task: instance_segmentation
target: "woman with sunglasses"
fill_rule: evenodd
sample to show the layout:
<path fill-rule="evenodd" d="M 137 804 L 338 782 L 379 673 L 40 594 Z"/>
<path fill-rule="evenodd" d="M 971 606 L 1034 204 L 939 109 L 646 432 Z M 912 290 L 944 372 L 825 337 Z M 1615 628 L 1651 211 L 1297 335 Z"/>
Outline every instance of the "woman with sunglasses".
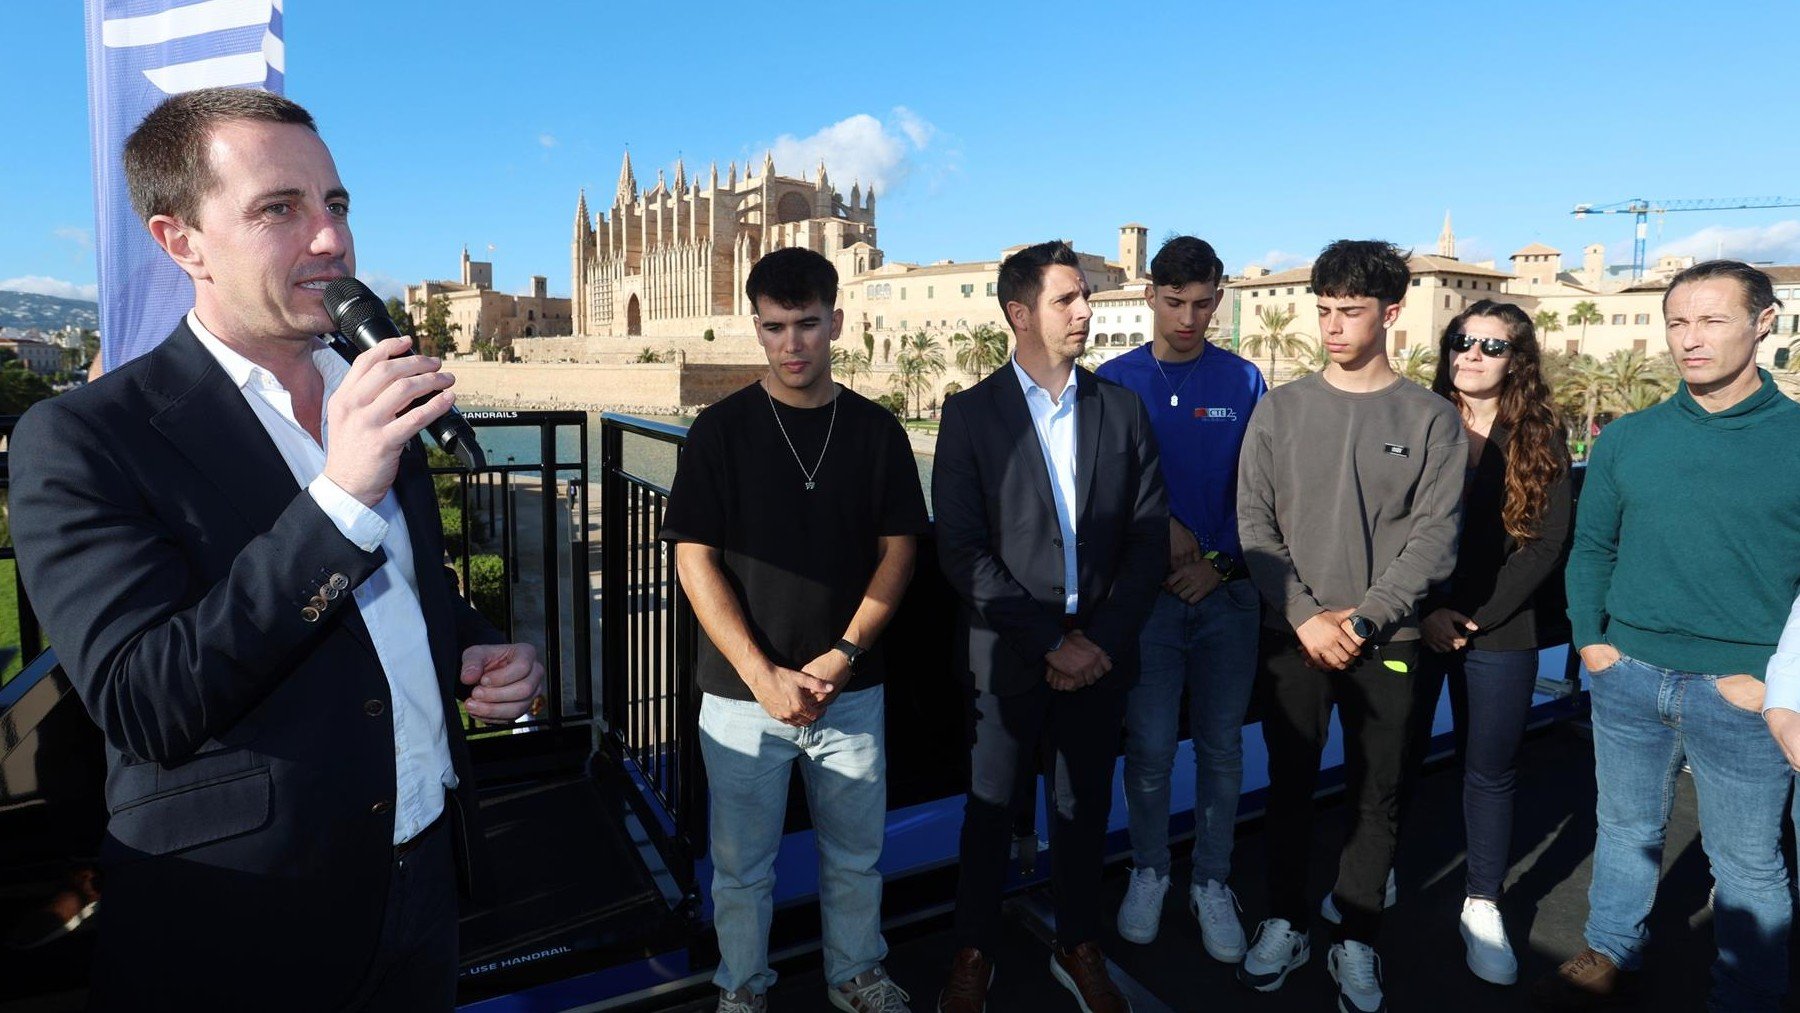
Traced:
<path fill-rule="evenodd" d="M 1518 970 L 1497 905 L 1509 861 L 1517 757 L 1536 681 L 1539 649 L 1568 639 L 1560 573 L 1569 549 L 1571 518 L 1568 453 L 1542 368 L 1531 318 L 1515 305 L 1482 299 L 1451 321 L 1441 340 L 1433 390 L 1458 406 L 1470 441 L 1459 557 L 1450 581 L 1424 602 L 1421 635 L 1424 644 L 1414 730 L 1415 764 L 1423 760 L 1443 681 L 1449 679 L 1457 752 L 1464 762 L 1464 811 L 1467 846 L 1466 900 L 1460 917 L 1469 968 L 1480 978 L 1498 984 L 1513 984 Z"/>

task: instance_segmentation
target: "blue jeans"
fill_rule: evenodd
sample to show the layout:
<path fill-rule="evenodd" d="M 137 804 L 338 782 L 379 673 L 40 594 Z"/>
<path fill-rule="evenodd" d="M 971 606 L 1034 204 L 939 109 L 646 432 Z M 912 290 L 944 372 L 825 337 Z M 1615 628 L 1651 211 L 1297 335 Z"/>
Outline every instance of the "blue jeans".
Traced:
<path fill-rule="evenodd" d="M 1715 686 L 1720 675 L 1672 671 L 1626 657 L 1590 677 L 1597 786 L 1597 832 L 1586 943 L 1625 969 L 1637 968 L 1648 940 L 1645 921 L 1652 908 L 1660 872 L 1667 819 L 1684 755 L 1691 769 L 1698 798 L 1702 841 L 1716 885 L 1713 906 L 1716 953 L 1708 1008 L 1734 1011 L 1779 1009 L 1788 981 L 1788 939 L 1792 910 L 1781 838 L 1792 774 L 1759 715 L 1725 701 Z"/>
<path fill-rule="evenodd" d="M 1509 864 L 1517 773 L 1516 764 L 1535 688 L 1539 654 L 1534 650 L 1488 651 L 1473 648 L 1447 655 L 1424 651 L 1413 714 L 1412 756 L 1402 797 L 1403 823 L 1428 746 L 1441 688 L 1448 680 L 1454 725 L 1455 753 L 1464 763 L 1463 809 L 1466 838 L 1466 896 L 1498 901 Z"/>
<path fill-rule="evenodd" d="M 825 975 L 829 983 L 840 984 L 880 963 L 888 951 L 880 930 L 882 877 L 877 865 L 884 843 L 886 803 L 884 690 L 878 686 L 842 695 L 813 725 L 799 729 L 776 721 L 757 703 L 704 694 L 699 721 L 702 753 L 709 781 L 712 894 L 721 961 L 713 980 L 721 989 L 766 993 L 777 977 L 768 964 L 768 936 L 773 909 L 773 867 L 782 837 L 792 763 L 800 762 L 821 865 L 819 883 Z"/>
<path fill-rule="evenodd" d="M 1179 705 L 1185 687 L 1196 767 L 1195 812 L 1192 882 L 1227 881 L 1242 783 L 1242 725 L 1255 682 L 1259 631 L 1259 599 L 1249 579 L 1223 584 L 1192 606 L 1162 591 L 1140 636 L 1140 679 L 1127 698 L 1124 787 L 1135 866 L 1167 876 L 1171 865 L 1169 848 L 1170 780 L 1178 742 Z"/>

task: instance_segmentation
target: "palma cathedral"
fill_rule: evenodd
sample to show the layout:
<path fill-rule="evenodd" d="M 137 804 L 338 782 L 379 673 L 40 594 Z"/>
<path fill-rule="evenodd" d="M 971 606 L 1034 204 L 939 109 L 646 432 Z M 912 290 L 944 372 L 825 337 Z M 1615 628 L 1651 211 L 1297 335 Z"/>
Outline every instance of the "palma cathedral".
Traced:
<path fill-rule="evenodd" d="M 705 181 L 688 179 L 684 163 L 677 160 L 672 185 L 659 169 L 654 188 L 642 194 L 626 151 L 611 208 L 592 216 L 584 190 L 578 198 L 572 245 L 572 304 L 574 334 L 598 336 L 697 336 L 706 331 L 749 333 L 751 309 L 742 295 L 749 269 L 767 252 L 786 247 L 807 247 L 829 258 L 845 280 L 881 267 L 882 255 L 876 244 L 876 193 L 854 181 L 847 200 L 834 187 L 822 160 L 812 179 L 777 175 L 770 152 L 755 173 L 731 163 L 722 182 L 715 161 Z"/>

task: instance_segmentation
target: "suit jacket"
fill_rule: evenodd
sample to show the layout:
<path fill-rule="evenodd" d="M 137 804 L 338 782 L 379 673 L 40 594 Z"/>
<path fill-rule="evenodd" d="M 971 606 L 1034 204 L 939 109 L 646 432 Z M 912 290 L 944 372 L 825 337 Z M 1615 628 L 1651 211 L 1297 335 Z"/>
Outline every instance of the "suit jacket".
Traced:
<path fill-rule="evenodd" d="M 977 690 L 1005 696 L 1024 692 L 1045 679 L 1045 657 L 1062 635 L 1066 582 L 1061 535 L 1048 472 L 1023 392 L 1010 361 L 968 390 L 946 400 L 937 443 L 932 485 L 937 544 L 942 571 L 961 599 L 962 627 L 955 636 L 954 662 Z M 1113 659 L 1114 667 L 1104 679 L 1128 689 L 1137 678 L 1137 636 L 1153 605 L 1168 564 L 1168 506 L 1149 417 L 1136 393 L 1076 367 L 1078 626 Z"/>
<path fill-rule="evenodd" d="M 23 581 L 50 640 L 107 742 L 109 823 L 101 852 L 104 897 L 93 997 L 96 1009 L 335 1009 L 356 986 L 376 946 L 392 861 L 396 757 L 389 687 L 351 593 L 385 560 L 350 543 L 296 481 L 241 394 L 183 322 L 160 347 L 84 388 L 36 404 L 18 423 L 11 446 L 11 519 Z M 420 601 L 439 680 L 459 789 L 446 803 L 464 862 L 471 853 L 469 761 L 454 700 L 462 647 L 501 636 L 459 597 L 441 569 L 442 534 L 423 452 L 416 440 L 404 451 L 395 489 L 412 539 Z M 333 582 L 347 584 L 314 622 L 302 615 L 309 600 Z"/>

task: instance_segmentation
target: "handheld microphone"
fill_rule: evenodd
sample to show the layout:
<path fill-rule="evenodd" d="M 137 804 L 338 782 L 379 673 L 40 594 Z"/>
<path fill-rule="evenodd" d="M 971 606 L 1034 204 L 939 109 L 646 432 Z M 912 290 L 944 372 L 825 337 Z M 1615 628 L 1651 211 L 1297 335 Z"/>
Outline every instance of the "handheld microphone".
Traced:
<path fill-rule="evenodd" d="M 346 360 L 352 361 L 359 352 L 367 350 L 386 339 L 403 335 L 389 316 L 381 299 L 365 285 L 352 276 L 332 280 L 324 290 L 324 305 L 334 325 L 352 348 L 340 344 L 335 346 Z M 441 448 L 457 457 L 467 469 L 473 471 L 486 468 L 485 457 L 472 428 L 453 406 L 447 413 L 432 422 L 426 427 Z M 428 396 L 415 401 L 408 410 L 428 402 Z M 414 355 L 410 349 L 401 355 Z"/>

